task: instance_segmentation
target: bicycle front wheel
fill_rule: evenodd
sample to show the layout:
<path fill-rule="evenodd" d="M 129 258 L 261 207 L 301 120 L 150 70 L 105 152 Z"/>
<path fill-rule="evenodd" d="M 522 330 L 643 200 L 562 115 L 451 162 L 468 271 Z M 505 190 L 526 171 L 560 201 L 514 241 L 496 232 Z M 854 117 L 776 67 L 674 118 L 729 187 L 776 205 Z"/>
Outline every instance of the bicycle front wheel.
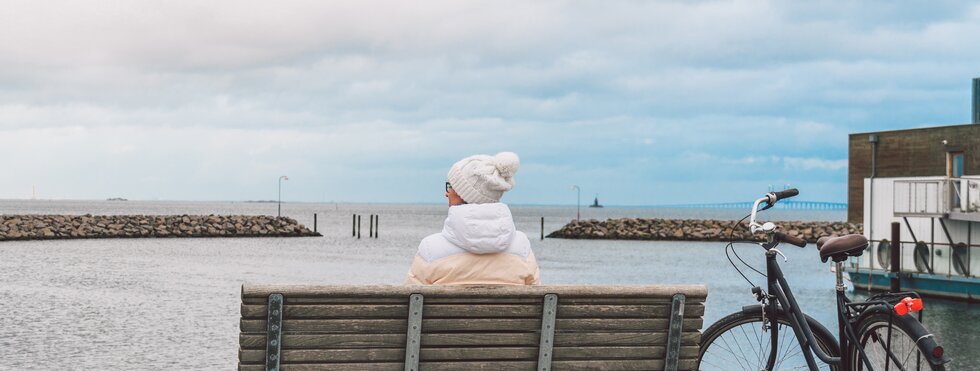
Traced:
<path fill-rule="evenodd" d="M 928 360 L 928 355 L 924 354 L 916 343 L 918 337 L 914 335 L 927 333 L 919 321 L 904 321 L 897 318 L 891 318 L 887 312 L 876 312 L 862 319 L 859 326 L 858 339 L 856 346 L 862 347 L 871 364 L 873 370 L 922 370 L 945 371 L 945 365 L 933 365 Z M 855 346 L 850 348 L 852 370 L 869 370 L 861 358 Z"/>
<path fill-rule="evenodd" d="M 737 312 L 723 318 L 710 326 L 702 335 L 698 365 L 698 370 L 734 370 L 757 371 L 765 369 L 771 350 L 772 329 L 762 329 L 761 307 L 759 312 Z M 802 350 L 788 319 L 781 311 L 769 325 L 778 327 L 778 346 L 776 350 L 776 362 L 771 370 L 809 370 Z M 807 321 L 821 350 L 832 356 L 838 356 L 838 345 L 833 336 L 825 331 L 821 325 L 807 316 Z M 814 356 L 819 370 L 838 370 L 838 367 L 824 364 Z"/>

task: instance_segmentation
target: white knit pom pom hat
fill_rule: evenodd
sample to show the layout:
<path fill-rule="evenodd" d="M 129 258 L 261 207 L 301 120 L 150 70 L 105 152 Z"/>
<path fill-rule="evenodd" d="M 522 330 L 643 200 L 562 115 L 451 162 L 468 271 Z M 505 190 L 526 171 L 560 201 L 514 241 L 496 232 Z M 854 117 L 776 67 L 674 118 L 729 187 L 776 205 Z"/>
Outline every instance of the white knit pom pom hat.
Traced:
<path fill-rule="evenodd" d="M 455 163 L 448 172 L 447 178 L 453 189 L 465 202 L 473 204 L 495 203 L 500 201 L 503 193 L 513 188 L 514 184 L 513 178 L 520 165 L 519 157 L 514 152 L 502 152 L 493 156 L 485 155 L 476 155 L 465 158 Z"/>

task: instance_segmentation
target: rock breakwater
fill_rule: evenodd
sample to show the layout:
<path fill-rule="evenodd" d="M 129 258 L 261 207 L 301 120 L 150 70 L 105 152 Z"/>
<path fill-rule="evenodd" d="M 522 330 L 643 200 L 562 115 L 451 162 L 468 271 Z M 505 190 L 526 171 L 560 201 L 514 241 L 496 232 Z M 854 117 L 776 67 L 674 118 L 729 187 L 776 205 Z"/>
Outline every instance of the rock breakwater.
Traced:
<path fill-rule="evenodd" d="M 603 221 L 595 220 L 573 220 L 560 229 L 548 235 L 549 238 L 588 239 L 653 240 L 720 241 L 728 241 L 734 227 L 733 241 L 761 240 L 761 236 L 752 236 L 749 231 L 747 221 L 735 227 L 735 221 L 725 220 L 664 219 L 622 218 Z M 778 221 L 779 230 L 790 235 L 806 239 L 809 242 L 814 242 L 821 236 L 837 236 L 856 233 L 863 233 L 861 224 L 841 222 L 811 221 Z"/>
<path fill-rule="evenodd" d="M 284 217 L 232 215 L 39 215 L 0 215 L 0 240 L 80 239 L 89 238 L 159 238 L 182 237 L 287 237 L 320 236 L 293 219 Z"/>

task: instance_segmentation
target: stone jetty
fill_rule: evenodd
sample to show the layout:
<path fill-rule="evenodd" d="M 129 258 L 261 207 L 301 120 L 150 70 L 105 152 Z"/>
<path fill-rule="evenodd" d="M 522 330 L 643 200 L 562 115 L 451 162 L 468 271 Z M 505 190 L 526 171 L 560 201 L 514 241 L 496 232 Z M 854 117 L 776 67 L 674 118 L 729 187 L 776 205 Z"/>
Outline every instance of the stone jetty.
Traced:
<path fill-rule="evenodd" d="M 70 215 L 0 215 L 0 241 L 9 240 L 76 239 L 95 238 L 161 238 L 184 237 L 288 237 L 319 236 L 292 218 L 257 215 Z"/>
<path fill-rule="evenodd" d="M 702 241 L 729 241 L 729 236 L 735 223 L 731 220 L 696 220 L 622 218 L 603 221 L 595 220 L 573 220 L 562 228 L 548 235 L 548 238 L 591 239 Z M 837 236 L 856 233 L 863 233 L 861 224 L 841 222 L 813 221 L 776 221 L 779 230 L 790 235 L 803 238 L 810 242 L 814 242 L 821 236 Z M 745 221 L 735 228 L 732 240 L 739 241 L 761 240 L 761 236 L 752 236 L 747 227 L 749 222 Z"/>

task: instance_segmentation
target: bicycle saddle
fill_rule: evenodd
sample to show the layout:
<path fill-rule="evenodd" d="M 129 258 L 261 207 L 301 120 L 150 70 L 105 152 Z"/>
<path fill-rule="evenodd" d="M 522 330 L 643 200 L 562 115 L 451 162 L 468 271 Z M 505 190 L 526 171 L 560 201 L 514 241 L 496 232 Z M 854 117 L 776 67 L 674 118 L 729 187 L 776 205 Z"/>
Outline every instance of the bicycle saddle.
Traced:
<path fill-rule="evenodd" d="M 838 262 L 846 260 L 850 256 L 860 256 L 868 246 L 868 241 L 863 235 L 855 234 L 852 234 L 839 237 L 821 237 L 817 242 L 817 248 L 819 251 L 822 262 L 826 262 L 828 258 L 832 258 L 833 261 Z"/>

